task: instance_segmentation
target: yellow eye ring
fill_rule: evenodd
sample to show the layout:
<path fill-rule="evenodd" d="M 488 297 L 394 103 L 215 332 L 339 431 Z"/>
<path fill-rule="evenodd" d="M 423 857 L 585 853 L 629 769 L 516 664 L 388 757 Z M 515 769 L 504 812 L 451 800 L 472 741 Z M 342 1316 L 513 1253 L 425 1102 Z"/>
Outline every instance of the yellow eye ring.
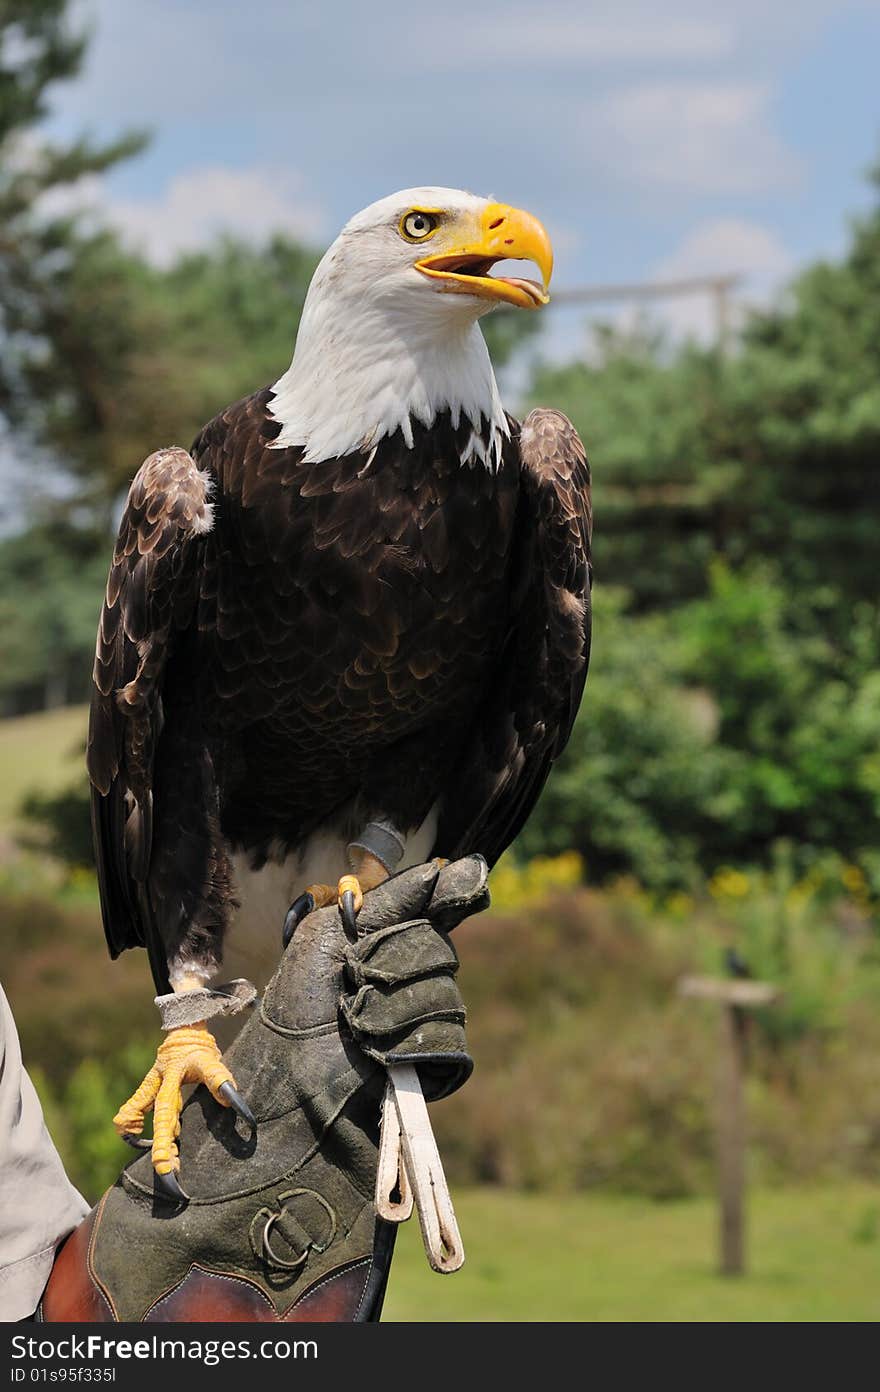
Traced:
<path fill-rule="evenodd" d="M 439 225 L 439 218 L 433 210 L 428 210 L 415 208 L 410 210 L 401 218 L 398 229 L 401 236 L 409 242 L 414 243 L 425 241 L 433 235 Z"/>

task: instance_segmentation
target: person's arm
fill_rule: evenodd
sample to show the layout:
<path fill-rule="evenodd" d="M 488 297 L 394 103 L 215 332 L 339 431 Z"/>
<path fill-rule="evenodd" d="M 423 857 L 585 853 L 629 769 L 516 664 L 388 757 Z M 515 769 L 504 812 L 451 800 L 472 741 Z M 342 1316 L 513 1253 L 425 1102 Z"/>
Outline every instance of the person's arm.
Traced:
<path fill-rule="evenodd" d="M 58 1245 L 81 1221 L 90 1208 L 68 1179 L 59 1156 L 46 1127 L 37 1094 L 23 1065 L 16 1026 L 7 998 L 0 986 L 0 1321 L 12 1322 L 28 1318 L 35 1311 L 50 1274 Z"/>

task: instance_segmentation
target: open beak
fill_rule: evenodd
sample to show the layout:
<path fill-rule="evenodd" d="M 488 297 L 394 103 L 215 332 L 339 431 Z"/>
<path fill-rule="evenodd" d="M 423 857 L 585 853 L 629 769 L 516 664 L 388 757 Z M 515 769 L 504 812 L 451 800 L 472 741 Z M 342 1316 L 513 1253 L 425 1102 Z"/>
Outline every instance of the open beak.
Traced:
<path fill-rule="evenodd" d="M 547 232 L 539 221 L 529 213 L 500 203 L 491 203 L 483 210 L 475 236 L 454 248 L 435 255 L 427 255 L 415 263 L 418 271 L 436 281 L 439 290 L 475 296 L 528 309 L 538 309 L 549 302 L 548 288 L 553 266 L 552 248 Z M 505 277 L 489 274 L 498 261 L 509 259 L 533 261 L 540 271 L 542 282 L 516 277 Z"/>

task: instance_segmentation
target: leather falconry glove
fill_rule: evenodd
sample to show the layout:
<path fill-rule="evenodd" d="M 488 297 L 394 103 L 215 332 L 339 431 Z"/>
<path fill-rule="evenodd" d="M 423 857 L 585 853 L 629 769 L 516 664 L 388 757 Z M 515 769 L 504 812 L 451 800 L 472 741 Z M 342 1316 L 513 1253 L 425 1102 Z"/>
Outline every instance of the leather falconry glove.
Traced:
<path fill-rule="evenodd" d="M 464 918 L 488 906 L 487 867 L 481 857 L 468 857 L 438 869 L 434 862 L 405 871 L 366 894 L 357 922 L 357 941 L 348 941 L 337 906 L 314 911 L 298 926 L 260 1005 L 227 1052 L 229 1066 L 256 1116 L 255 1131 L 201 1086 L 183 1108 L 179 1143 L 185 1203 L 175 1205 L 156 1185 L 149 1155 L 135 1158 L 61 1250 L 38 1315 L 45 1321 L 371 1321 L 379 1319 L 397 1228 L 377 1215 L 375 1204 L 380 1114 L 390 1066 L 413 1065 L 428 1101 L 446 1096 L 466 1082 L 472 1067 L 464 1032 L 465 1012 L 455 979 L 458 962 L 449 934 Z"/>

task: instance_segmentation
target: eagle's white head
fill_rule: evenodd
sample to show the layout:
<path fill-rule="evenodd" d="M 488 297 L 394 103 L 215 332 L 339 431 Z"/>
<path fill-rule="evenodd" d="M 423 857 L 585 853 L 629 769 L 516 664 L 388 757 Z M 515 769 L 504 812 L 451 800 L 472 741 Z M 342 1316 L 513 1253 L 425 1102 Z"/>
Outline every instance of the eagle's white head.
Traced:
<path fill-rule="evenodd" d="M 305 303 L 291 367 L 274 386 L 273 414 L 283 425 L 275 446 L 304 446 L 306 459 L 317 460 L 372 448 L 399 428 L 407 445 L 412 442 L 412 421 L 430 425 L 440 411 L 449 410 L 456 426 L 464 416 L 477 426 L 481 417 L 491 421 L 495 438 L 488 452 L 475 434 L 464 456 L 496 462 L 507 426 L 479 318 L 500 303 L 533 310 L 546 303 L 553 253 L 545 228 L 529 213 L 454 189 L 427 187 L 404 190 L 374 203 L 351 219 L 325 254 L 314 275 Z M 496 263 L 512 258 L 536 263 L 542 282 L 490 274 Z"/>

